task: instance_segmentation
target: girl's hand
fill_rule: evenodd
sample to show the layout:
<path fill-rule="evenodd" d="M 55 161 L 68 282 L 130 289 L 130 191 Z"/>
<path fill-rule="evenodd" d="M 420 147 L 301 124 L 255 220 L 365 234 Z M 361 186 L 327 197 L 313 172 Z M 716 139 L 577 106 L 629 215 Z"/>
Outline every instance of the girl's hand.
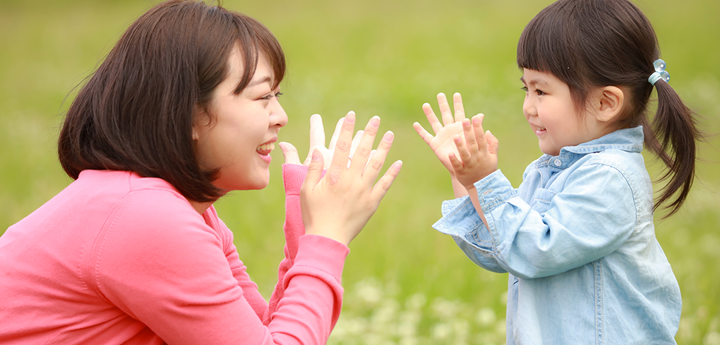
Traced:
<path fill-rule="evenodd" d="M 372 144 L 377 133 L 380 121 L 379 117 L 373 117 L 369 122 L 357 145 L 354 155 L 349 159 L 352 146 L 352 134 L 355 122 L 355 114 L 351 111 L 345 118 L 335 145 L 333 155 L 326 174 L 322 177 L 322 171 L 325 166 L 324 155 L 317 149 L 312 152 L 307 176 L 300 192 L 303 223 L 307 234 L 313 234 L 327 237 L 347 245 L 362 229 L 375 211 L 401 169 L 402 161 L 395 162 L 379 180 L 375 183 L 393 141 L 393 132 L 387 132 L 379 143 L 376 153 L 372 155 Z"/>
<path fill-rule="evenodd" d="M 430 147 L 437 157 L 450 173 L 452 175 L 456 174 L 448 157 L 452 153 L 456 155 L 458 152 L 452 138 L 457 135 L 462 135 L 463 131 L 461 123 L 465 116 L 461 96 L 458 92 L 453 95 L 454 108 L 455 112 L 454 117 L 451 111 L 446 97 L 443 93 L 439 93 L 437 97 L 439 108 L 442 115 L 442 124 L 434 113 L 431 106 L 427 103 L 423 104 L 422 108 L 435 134 L 435 137 L 428 132 L 416 121 L 413 126 L 420 136 Z"/>
<path fill-rule="evenodd" d="M 472 121 L 468 119 L 462 119 L 463 135 L 458 134 L 454 135 L 453 140 L 458 152 L 459 153 L 451 152 L 448 157 L 454 171 L 456 179 L 468 190 L 474 189 L 474 183 L 478 181 L 497 170 L 498 160 L 497 155 L 499 146 L 499 142 L 495 136 L 489 131 L 483 132 L 482 122 L 484 118 L 484 114 L 478 114 L 472 118 Z"/>
<path fill-rule="evenodd" d="M 325 163 L 324 170 L 327 170 L 332 160 L 333 154 L 344 118 L 341 118 L 338 122 L 327 149 L 325 146 L 325 135 L 322 117 L 317 114 L 310 116 L 310 146 L 308 154 L 304 162 L 300 162 L 298 151 L 293 145 L 287 142 L 278 143 L 281 149 L 285 160 L 285 164 L 294 164 L 308 166 L 310 163 L 313 151 L 317 150 L 322 154 Z M 350 154 L 351 158 L 364 132 L 362 130 L 357 132 L 352 142 Z"/>

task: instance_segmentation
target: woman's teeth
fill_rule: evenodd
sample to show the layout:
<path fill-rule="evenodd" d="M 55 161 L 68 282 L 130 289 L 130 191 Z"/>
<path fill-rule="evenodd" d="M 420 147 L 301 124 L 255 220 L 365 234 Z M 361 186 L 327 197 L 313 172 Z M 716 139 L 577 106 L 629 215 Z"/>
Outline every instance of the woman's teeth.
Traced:
<path fill-rule="evenodd" d="M 256 151 L 259 153 L 264 154 L 269 154 L 274 148 L 274 143 L 267 143 L 257 147 Z"/>

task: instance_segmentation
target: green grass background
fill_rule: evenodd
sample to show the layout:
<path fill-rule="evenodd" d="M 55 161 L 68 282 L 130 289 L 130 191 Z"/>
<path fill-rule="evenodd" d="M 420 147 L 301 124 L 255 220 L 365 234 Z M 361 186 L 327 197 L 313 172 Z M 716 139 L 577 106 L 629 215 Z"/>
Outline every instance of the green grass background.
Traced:
<path fill-rule="evenodd" d="M 323 114 L 329 132 L 338 118 L 353 109 L 363 125 L 374 114 L 382 117 L 381 129 L 395 131 L 396 139 L 388 161 L 403 159 L 403 170 L 371 221 L 351 245 L 343 279 L 347 292 L 343 318 L 365 321 L 355 328 L 366 337 L 333 338 L 335 343 L 428 343 L 447 344 L 501 342 L 507 276 L 486 272 L 467 260 L 450 237 L 438 233 L 430 227 L 440 216 L 440 201 L 453 197 L 447 173 L 411 127 L 416 120 L 426 124 L 420 105 L 427 101 L 436 106 L 435 94 L 462 92 L 467 113 L 486 113 L 485 126 L 500 139 L 500 167 L 517 187 L 525 165 L 540 155 L 536 139 L 522 117 L 521 73 L 514 64 L 517 40 L 526 23 L 551 1 L 428 0 L 364 1 L 287 0 L 261 1 L 226 0 L 225 7 L 249 14 L 273 30 L 286 52 L 289 69 L 283 85 L 283 105 L 291 119 L 279 138 L 293 143 L 305 154 L 310 114 Z M 57 163 L 55 142 L 63 116 L 79 85 L 95 68 L 130 23 L 157 0 L 0 0 L 0 233 L 51 198 L 71 182 Z M 718 141 L 713 135 L 701 147 L 696 183 L 683 210 L 670 219 L 656 222 L 656 232 L 679 281 L 683 297 L 682 321 L 676 340 L 682 344 L 720 344 L 720 183 Z M 720 133 L 720 21 L 720 2 L 712 0 L 645 0 L 636 2 L 654 24 L 672 79 L 671 83 L 688 105 L 702 116 L 701 128 L 708 133 Z M 239 254 L 267 299 L 275 283 L 277 265 L 282 257 L 283 190 L 280 175 L 281 152 L 274 152 L 270 186 L 262 191 L 235 192 L 215 203 L 222 218 L 234 232 Z M 415 323 L 415 341 L 403 335 L 400 327 L 379 332 L 380 307 L 390 305 L 399 321 L 411 308 L 412 295 L 428 302 L 417 304 L 422 316 Z M 355 302 L 372 285 L 388 303 L 362 307 Z M 455 305 L 455 318 L 467 320 L 444 328 L 442 306 Z M 492 312 L 498 320 L 491 328 L 482 316 Z M 660 166 L 647 157 L 651 173 L 658 176 Z"/>

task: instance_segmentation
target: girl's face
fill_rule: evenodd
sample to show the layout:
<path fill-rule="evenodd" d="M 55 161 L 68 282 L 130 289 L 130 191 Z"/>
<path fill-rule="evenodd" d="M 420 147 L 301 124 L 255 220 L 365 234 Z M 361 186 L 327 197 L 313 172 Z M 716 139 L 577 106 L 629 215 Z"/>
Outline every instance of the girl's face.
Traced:
<path fill-rule="evenodd" d="M 524 69 L 523 77 L 521 78 L 526 94 L 523 106 L 523 113 L 531 128 L 539 139 L 539 147 L 543 153 L 555 156 L 559 155 L 561 148 L 568 146 L 575 146 L 588 141 L 596 139 L 604 135 L 606 127 L 596 121 L 593 116 L 586 116 L 586 114 L 578 114 L 572 100 L 568 85 L 561 81 L 552 74 L 529 69 Z"/>
<path fill-rule="evenodd" d="M 260 54 L 258 63 L 254 76 L 245 89 L 239 94 L 233 93 L 241 80 L 243 68 L 239 49 L 235 48 L 229 56 L 229 72 L 227 78 L 219 84 L 213 92 L 213 97 L 208 106 L 208 111 L 211 115 L 200 113 L 193 126 L 193 138 L 196 144 L 196 153 L 202 169 L 219 169 L 218 178 L 213 182 L 216 187 L 226 191 L 260 189 L 266 187 L 269 182 L 269 165 L 271 161 L 270 153 L 274 148 L 279 129 L 287 124 L 288 119 L 284 110 L 278 101 L 279 89 L 272 89 L 274 74 L 264 54 Z"/>

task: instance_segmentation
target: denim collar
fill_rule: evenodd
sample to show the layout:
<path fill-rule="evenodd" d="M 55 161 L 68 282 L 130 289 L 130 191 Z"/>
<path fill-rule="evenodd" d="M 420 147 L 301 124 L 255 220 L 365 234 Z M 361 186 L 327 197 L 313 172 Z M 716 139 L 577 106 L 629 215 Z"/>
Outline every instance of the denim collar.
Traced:
<path fill-rule="evenodd" d="M 563 147 L 558 156 L 553 156 L 545 154 L 538 159 L 537 164 L 538 167 L 549 166 L 561 169 L 565 168 L 571 165 L 576 161 L 587 154 L 613 149 L 639 153 L 643 150 L 644 136 L 643 127 L 639 126 L 633 128 L 621 129 L 608 134 L 596 139 L 574 146 Z"/>

